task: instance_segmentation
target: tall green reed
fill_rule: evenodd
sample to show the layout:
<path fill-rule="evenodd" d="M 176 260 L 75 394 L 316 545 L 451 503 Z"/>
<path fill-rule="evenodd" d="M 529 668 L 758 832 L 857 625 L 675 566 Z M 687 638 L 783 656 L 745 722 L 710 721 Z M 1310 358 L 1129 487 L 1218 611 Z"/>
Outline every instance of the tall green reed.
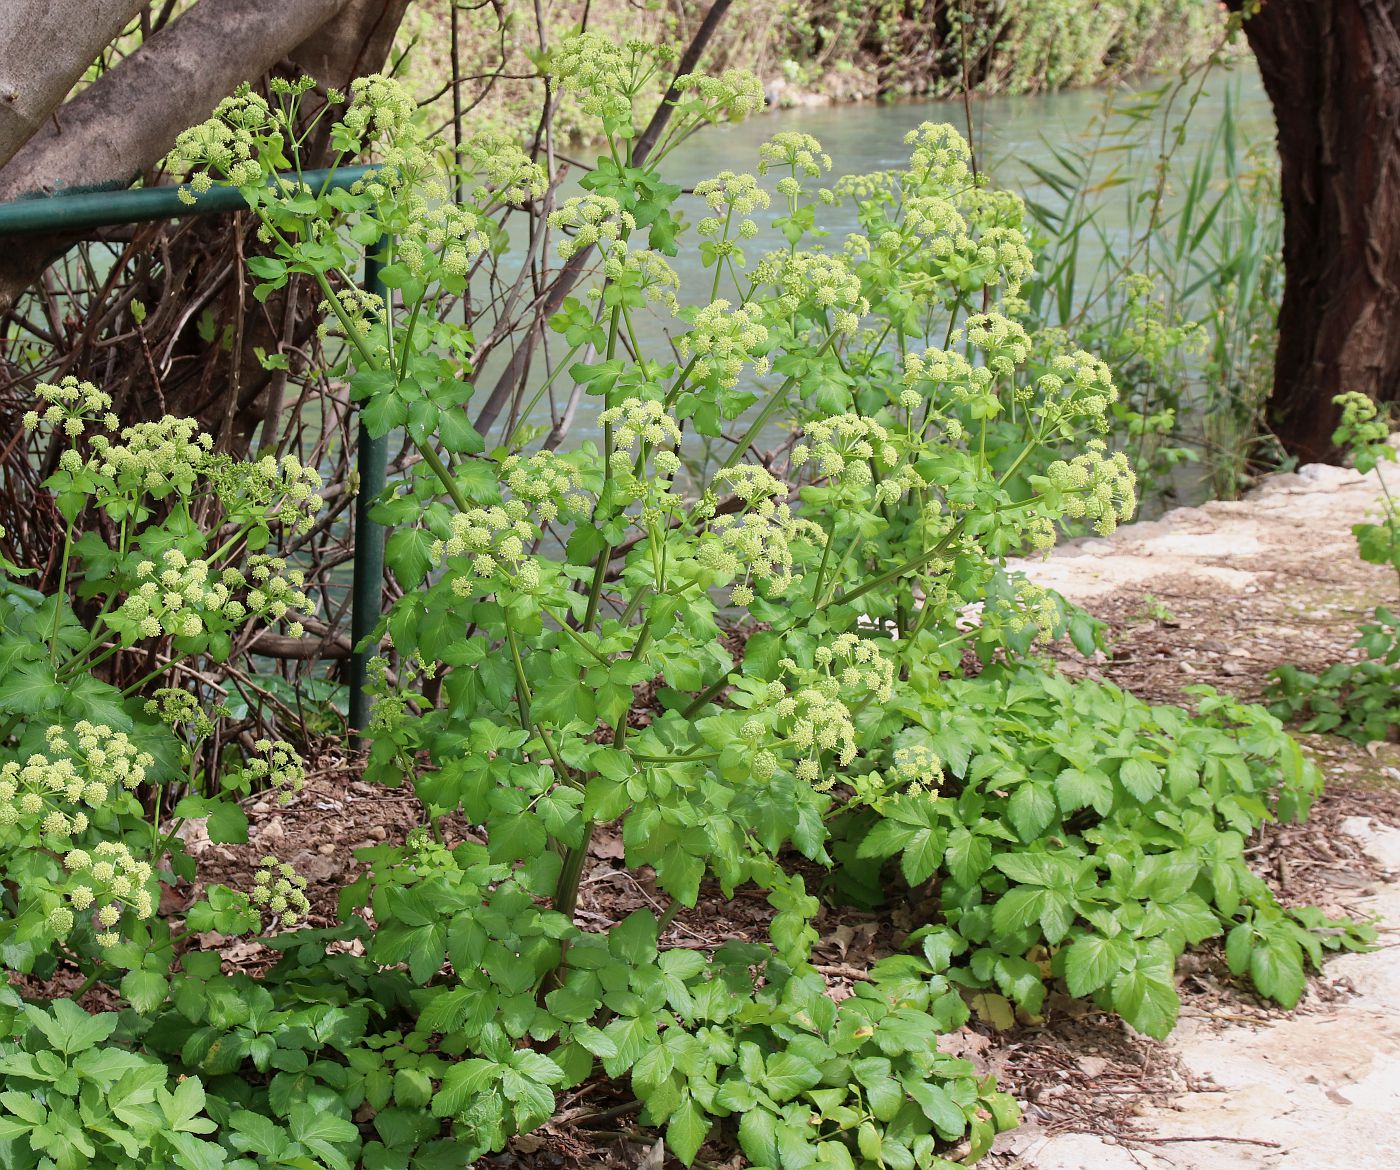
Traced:
<path fill-rule="evenodd" d="M 1241 117 L 1241 84 L 1229 78 L 1219 121 L 1190 158 L 1184 156 L 1185 124 L 1195 107 L 1204 75 L 1176 114 L 1184 89 L 1179 80 L 1146 91 L 1112 96 L 1085 135 L 1075 144 L 1050 144 L 1050 164 L 1025 163 L 1044 187 L 1042 195 L 1027 201 L 1041 236 L 1039 272 L 1024 292 L 1033 318 L 1045 329 L 1070 331 L 1088 340 L 1115 368 L 1122 392 L 1114 423 L 1132 449 L 1149 498 L 1162 501 L 1236 496 L 1260 471 L 1281 465 L 1283 456 L 1264 425 L 1263 410 L 1272 379 L 1276 311 L 1281 289 L 1281 216 L 1272 143 Z"/>

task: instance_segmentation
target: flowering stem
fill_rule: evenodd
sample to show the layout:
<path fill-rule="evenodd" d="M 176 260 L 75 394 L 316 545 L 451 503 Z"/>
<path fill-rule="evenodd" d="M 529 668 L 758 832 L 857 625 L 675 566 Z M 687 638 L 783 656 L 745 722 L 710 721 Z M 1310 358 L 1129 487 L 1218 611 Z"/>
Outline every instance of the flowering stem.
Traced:
<path fill-rule="evenodd" d="M 54 619 L 50 638 L 49 653 L 51 667 L 56 667 L 58 641 L 64 604 L 66 600 L 67 579 L 71 556 L 73 526 L 71 520 L 66 527 L 61 563 L 60 578 L 54 598 Z"/>
<path fill-rule="evenodd" d="M 611 557 L 612 547 L 606 540 L 597 555 L 585 615 L 582 625 L 585 629 L 591 627 L 596 619 L 607 569 Z M 604 482 L 602 495 L 606 495 L 612 474 L 611 459 L 613 452 L 613 432 L 611 424 L 606 424 L 604 430 Z M 608 341 L 605 360 L 612 360 L 615 353 L 621 313 L 620 305 L 611 310 Z M 605 406 L 611 406 L 605 398 Z"/>

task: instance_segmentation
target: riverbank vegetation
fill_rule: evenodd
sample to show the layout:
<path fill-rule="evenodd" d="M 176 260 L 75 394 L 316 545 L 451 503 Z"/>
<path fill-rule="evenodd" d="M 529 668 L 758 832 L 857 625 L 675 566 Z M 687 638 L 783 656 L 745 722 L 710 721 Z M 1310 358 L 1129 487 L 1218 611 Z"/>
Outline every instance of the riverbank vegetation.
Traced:
<path fill-rule="evenodd" d="M 349 0 L 335 34 L 181 122 L 149 169 L 196 216 L 227 193 L 237 214 L 106 229 L 51 265 L 52 237 L 15 249 L 7 279 L 38 270 L 3 307 L 5 454 L 0 524 L 0 1164 L 17 1169 L 444 1170 L 498 1157 L 591 1157 L 564 1134 L 619 1134 L 651 1164 L 784 1170 L 947 1170 L 980 1162 L 1020 1113 L 1004 1084 L 947 1045 L 970 1026 L 989 1034 L 1093 1009 L 1155 1039 L 1175 1028 L 1188 951 L 1217 945 L 1237 993 L 1292 1008 L 1329 951 L 1369 946 L 1373 928 L 1281 894 L 1253 844 L 1263 827 L 1302 821 L 1323 790 L 1319 769 L 1269 710 L 1204 685 L 1152 704 L 1078 668 L 1108 650 L 1103 623 L 1011 566 L 1067 537 L 1109 538 L 1140 509 L 1201 487 L 1232 493 L 1279 456 L 1261 439 L 1280 251 L 1273 166 L 1239 133 L 1233 103 L 1191 156 L 1184 125 L 1229 38 L 1188 3 L 883 6 L 586 12 L 453 7 L 404 10 Z M 962 90 L 966 100 L 906 126 L 881 170 L 848 174 L 811 133 L 783 121 L 703 176 L 675 173 L 686 140 L 767 115 L 773 84 L 827 85 L 842 60 L 884 97 Z M 1203 50 L 1160 88 L 1113 95 L 1083 137 L 1056 143 L 1023 199 L 978 150 L 973 91 L 1025 93 L 1123 75 L 1155 61 L 1173 37 Z M 222 18 L 198 4 L 150 15 L 72 100 L 109 95 L 164 38 Z M 1393 458 L 1384 418 L 1355 396 L 1342 432 L 1363 467 Z M 1368 560 L 1396 564 L 1394 507 L 1356 532 Z M 318 840 L 291 853 L 279 809 L 318 816 Z M 59 158 L 88 132 L 75 112 L 64 144 L 40 130 L 24 149 Z M 1393 669 L 1392 612 L 1366 635 Z"/>
<path fill-rule="evenodd" d="M 1365 929 L 1283 904 L 1245 862 L 1245 837 L 1265 821 L 1305 816 L 1321 778 L 1269 713 L 1205 691 L 1187 709 L 1145 706 L 1110 685 L 1072 681 L 1036 661 L 1036 647 L 1065 636 L 1092 653 L 1095 623 L 1003 566 L 1008 553 L 1051 547 L 1061 531 L 1109 534 L 1136 510 L 1136 475 L 1114 432 L 1121 395 L 1110 366 L 1078 343 L 1071 318 L 1044 329 L 1022 293 L 1046 276 L 1023 200 L 978 179 L 969 143 L 947 123 L 911 126 L 898 169 L 837 179 L 819 141 L 786 129 L 693 190 L 707 213 L 687 225 L 664 164 L 687 133 L 761 110 L 761 83 L 743 70 L 681 74 L 657 121 L 643 95 L 673 51 L 590 32 L 561 41 L 548 62 L 554 85 L 595 121 L 604 146 L 578 193 L 537 214 L 553 176 L 509 137 L 487 129 L 451 150 L 428 134 L 405 88 L 377 75 L 329 97 L 331 165 L 371 164 L 349 188 L 306 183 L 298 114 L 311 80 L 274 81 L 269 102 L 245 87 L 176 141 L 170 164 L 192 206 L 218 185 L 236 186 L 250 211 L 249 301 L 264 306 L 300 282 L 318 304 L 314 376 L 347 388 L 369 439 L 394 436 L 404 450 L 368 515 L 390 529 L 391 605 L 367 636 L 374 701 L 360 783 L 412 792 L 422 817 L 404 836 L 355 850 L 356 873 L 312 924 L 308 877 L 273 850 L 230 881 L 212 881 L 185 846 L 190 825 L 217 847 L 249 842 L 248 801 L 294 802 L 305 784 L 306 721 L 278 700 L 257 647 L 308 640 L 307 619 L 338 595 L 325 558 L 321 470 L 276 444 L 282 417 L 263 415 L 262 456 L 233 456 L 193 418 L 123 424 L 103 388 L 72 376 L 40 384 L 22 424 L 59 518 L 56 577 L 5 564 L 5 885 L 1 1143 L 9 1165 L 378 1167 L 469 1163 L 550 1122 L 562 1094 L 586 1087 L 601 1115 L 632 1114 L 684 1165 L 740 1154 L 751 1167 L 937 1167 L 977 1161 L 1017 1116 L 1014 1101 L 937 1042 L 973 1015 L 1000 1026 L 1040 1015 L 1052 985 L 1163 1037 L 1178 1014 L 1172 969 L 1187 946 L 1224 936 L 1232 968 L 1262 995 L 1292 1006 L 1325 949 L 1364 943 Z M 521 288 L 512 224 L 535 241 L 523 262 L 553 273 L 541 380 L 503 377 L 500 395 L 473 402 L 488 337 L 521 324 L 467 290 Z M 878 962 L 835 986 L 812 962 L 822 904 L 885 912 L 905 896 L 925 906 Z M 611 839 L 647 903 L 610 920 L 578 919 L 581 883 L 598 839 Z M 705 892 L 766 904 L 744 937 L 708 952 L 675 941 Z M 555 382 L 597 402 L 601 444 L 530 422 Z M 684 304 L 670 258 L 694 248 L 713 275 L 708 298 Z M 268 961 L 227 973 L 221 958 L 233 939 L 250 939 Z M 836 206 L 853 209 L 859 229 L 831 250 L 823 224 Z M 785 246 L 757 252 L 754 215 L 772 206 Z M 353 277 L 364 251 L 380 264 L 377 292 Z M 645 343 L 647 316 L 669 322 L 670 343 Z"/>

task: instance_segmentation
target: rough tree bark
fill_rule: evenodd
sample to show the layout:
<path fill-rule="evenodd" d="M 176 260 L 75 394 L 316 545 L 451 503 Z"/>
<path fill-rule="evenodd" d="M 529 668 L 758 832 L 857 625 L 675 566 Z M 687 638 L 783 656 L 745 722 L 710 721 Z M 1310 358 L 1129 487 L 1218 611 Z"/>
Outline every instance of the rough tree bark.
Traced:
<path fill-rule="evenodd" d="M 152 37 L 146 44 L 41 122 L 39 129 L 0 170 L 0 201 L 65 187 L 124 186 L 165 154 L 180 131 L 203 118 L 242 81 L 255 79 L 309 40 L 347 5 L 347 0 L 203 0 Z M 8 247 L 0 261 L 0 312 L 36 278 L 55 251 L 55 240 L 31 240 Z M 22 43 L 0 48 L 0 62 L 8 66 L 23 49 Z M 36 11 L 45 5 L 18 4 L 22 10 Z M 81 16 L 82 5 L 69 5 Z"/>
<path fill-rule="evenodd" d="M 1284 225 L 1285 289 L 1278 317 L 1279 341 L 1268 421 L 1287 450 L 1306 462 L 1335 456 L 1331 436 L 1339 416 L 1330 399 L 1342 391 L 1361 391 L 1383 401 L 1400 401 L 1400 0 L 1266 0 L 1243 24 L 1277 118 Z"/>
<path fill-rule="evenodd" d="M 4 165 L 28 141 L 110 42 L 145 7 L 149 0 L 53 0 L 37 6 L 14 2 L 0 6 L 0 118 L 0 166 Z"/>

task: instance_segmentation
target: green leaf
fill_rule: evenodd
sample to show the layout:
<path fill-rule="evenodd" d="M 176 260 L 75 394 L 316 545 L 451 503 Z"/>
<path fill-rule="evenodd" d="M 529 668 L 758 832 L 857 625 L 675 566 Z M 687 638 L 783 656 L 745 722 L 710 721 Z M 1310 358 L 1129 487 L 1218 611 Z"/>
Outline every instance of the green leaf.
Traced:
<path fill-rule="evenodd" d="M 220 801 L 210 810 L 206 822 L 206 829 L 211 842 L 223 844 L 246 844 L 248 840 L 248 818 L 241 806 L 231 801 Z"/>
<path fill-rule="evenodd" d="M 967 1125 L 967 1119 L 962 1109 L 956 1104 L 948 1090 L 933 1084 L 910 1080 L 905 1083 L 907 1091 L 945 1141 L 957 1141 L 963 1136 Z"/>
<path fill-rule="evenodd" d="M 1149 967 L 1123 971 L 1112 982 L 1112 1006 L 1136 1030 L 1157 1039 L 1164 1039 L 1174 1027 L 1180 1007 L 1180 1002 L 1169 969 L 1153 968 Z"/>
<path fill-rule="evenodd" d="M 684 1093 L 681 1106 L 672 1114 L 666 1129 L 666 1143 L 671 1152 L 687 1167 L 691 1164 L 709 1132 L 710 1122 L 705 1112 L 688 1093 Z"/>
<path fill-rule="evenodd" d="M 1098 770 L 1086 771 L 1072 768 L 1061 771 L 1054 781 L 1056 797 L 1063 813 L 1068 814 L 1084 807 L 1092 807 L 1102 816 L 1106 816 L 1112 810 L 1113 798 L 1112 786 L 1107 776 Z"/>
<path fill-rule="evenodd" d="M 944 837 L 942 833 L 932 829 L 918 829 L 901 856 L 901 870 L 906 881 L 911 886 L 916 886 L 928 880 L 938 870 L 943 858 Z"/>
<path fill-rule="evenodd" d="M 1034 783 L 1024 783 L 1016 789 L 1008 803 L 1007 810 L 1008 818 L 1023 842 L 1030 843 L 1040 836 L 1052 823 L 1057 813 L 1056 801 L 1047 786 Z"/>
<path fill-rule="evenodd" d="M 434 539 L 431 533 L 421 527 L 399 529 L 392 533 L 386 543 L 386 559 L 400 585 L 407 589 L 414 589 L 425 579 L 433 564 L 430 552 Z"/>
<path fill-rule="evenodd" d="M 0 685 L 0 711 L 33 716 L 45 712 L 52 713 L 61 709 L 65 698 L 65 688 L 57 682 L 53 669 L 47 660 L 23 663 L 7 673 Z"/>
<path fill-rule="evenodd" d="M 134 970 L 127 973 L 123 978 L 120 985 L 121 993 L 131 1004 L 134 1009 L 143 1014 L 151 1014 L 165 999 L 169 986 L 168 980 L 162 975 L 154 971 Z"/>
<path fill-rule="evenodd" d="M 318 1157 L 333 1170 L 349 1170 L 351 1162 L 340 1146 L 347 1146 L 359 1150 L 359 1131 L 353 1123 L 309 1102 L 301 1102 L 292 1107 L 289 1119 L 289 1128 L 294 1139 Z"/>
<path fill-rule="evenodd" d="M 1078 939 L 1065 950 L 1065 979 L 1067 988 L 1072 996 L 1081 997 L 1089 995 L 1106 985 L 1122 965 L 1118 946 L 1112 940 L 1096 935 L 1087 935 Z"/>
<path fill-rule="evenodd" d="M 1301 950 L 1295 940 L 1279 930 L 1268 935 L 1250 952 L 1249 970 L 1252 981 L 1260 993 L 1276 1001 L 1285 1008 L 1295 1007 L 1307 984 Z"/>

